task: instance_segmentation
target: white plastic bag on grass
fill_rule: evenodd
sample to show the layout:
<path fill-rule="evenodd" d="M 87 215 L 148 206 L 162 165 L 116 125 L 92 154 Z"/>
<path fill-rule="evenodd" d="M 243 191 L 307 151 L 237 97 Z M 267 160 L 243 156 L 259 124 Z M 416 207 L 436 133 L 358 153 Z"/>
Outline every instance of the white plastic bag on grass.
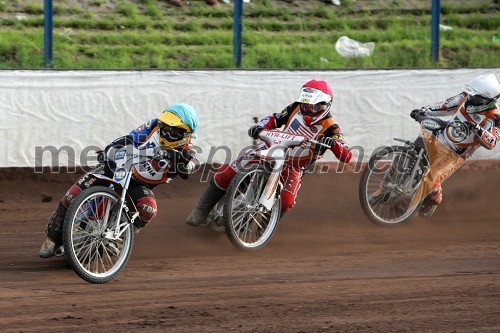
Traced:
<path fill-rule="evenodd" d="M 453 30 L 453 27 L 440 24 L 439 25 L 439 30 L 442 31 L 449 31 Z"/>
<path fill-rule="evenodd" d="M 335 46 L 336 51 L 343 57 L 365 57 L 370 56 L 373 54 L 375 43 L 371 42 L 365 43 L 361 43 L 355 40 L 349 38 L 345 36 L 341 36 L 337 41 Z"/>

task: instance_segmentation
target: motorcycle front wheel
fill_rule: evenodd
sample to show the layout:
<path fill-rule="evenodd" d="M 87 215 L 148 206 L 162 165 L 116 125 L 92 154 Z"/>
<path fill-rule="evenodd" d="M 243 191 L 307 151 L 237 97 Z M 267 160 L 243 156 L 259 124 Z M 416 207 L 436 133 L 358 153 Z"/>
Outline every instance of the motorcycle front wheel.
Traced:
<path fill-rule="evenodd" d="M 361 176 L 359 188 L 359 197 L 360 203 L 365 214 L 372 222 L 378 225 L 397 225 L 406 222 L 417 212 L 421 205 L 421 200 L 417 200 L 416 196 L 418 187 L 425 173 L 425 167 L 418 162 L 417 157 L 414 151 L 406 147 L 398 146 L 390 146 L 382 149 L 374 153 L 371 157 Z"/>
<path fill-rule="evenodd" d="M 64 255 L 76 274 L 89 283 L 99 284 L 106 283 L 114 279 L 125 267 L 130 257 L 133 248 L 134 234 L 132 226 L 124 215 L 119 226 L 120 231 L 118 237 L 113 237 L 113 232 L 116 227 L 116 213 L 119 198 L 115 191 L 103 186 L 95 186 L 84 190 L 73 200 L 67 212 L 63 226 L 63 235 Z"/>
<path fill-rule="evenodd" d="M 269 211 L 259 204 L 259 199 L 265 187 L 271 173 L 262 166 L 256 164 L 249 167 L 245 170 L 237 173 L 231 182 L 226 194 L 224 205 L 223 216 L 225 231 L 233 245 L 238 248 L 244 250 L 256 250 L 262 248 L 272 237 L 278 225 L 281 209 L 281 201 L 279 196 L 277 195 L 271 210 Z"/>

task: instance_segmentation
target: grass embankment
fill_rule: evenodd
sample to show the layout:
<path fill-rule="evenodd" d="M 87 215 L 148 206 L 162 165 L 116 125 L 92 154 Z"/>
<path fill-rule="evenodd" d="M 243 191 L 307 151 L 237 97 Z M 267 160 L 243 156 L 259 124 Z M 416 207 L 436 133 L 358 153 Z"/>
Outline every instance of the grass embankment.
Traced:
<path fill-rule="evenodd" d="M 334 6 L 324 1 L 258 0 L 244 4 L 243 68 L 290 68 L 313 69 L 342 68 L 404 68 L 427 67 L 432 68 L 499 67 L 500 40 L 494 41 L 494 35 L 500 36 L 500 6 L 498 0 L 443 0 L 441 23 L 454 29 L 449 31 L 441 31 L 441 61 L 436 64 L 430 58 L 430 1 L 426 0 L 342 0 L 342 6 Z M 233 51 L 233 5 L 223 4 L 208 7 L 203 0 L 186 2 L 184 8 L 172 7 L 167 1 L 145 0 L 61 0 L 54 2 L 54 68 L 61 69 L 79 68 L 120 69 L 136 68 L 140 69 L 163 68 L 173 69 L 216 68 L 234 68 Z M 0 3 L 0 68 L 43 68 L 43 2 L 38 0 L 14 0 Z M 334 47 L 338 38 L 344 35 L 361 42 L 375 42 L 375 53 L 372 57 L 348 59 L 337 54 Z"/>

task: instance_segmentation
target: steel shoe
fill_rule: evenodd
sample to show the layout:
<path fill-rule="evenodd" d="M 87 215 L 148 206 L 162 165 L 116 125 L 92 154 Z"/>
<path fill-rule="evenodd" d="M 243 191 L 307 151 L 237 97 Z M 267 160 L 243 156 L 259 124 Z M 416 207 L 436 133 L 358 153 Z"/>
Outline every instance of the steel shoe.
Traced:
<path fill-rule="evenodd" d="M 39 252 L 39 256 L 42 258 L 49 258 L 55 255 L 56 245 L 56 243 L 51 240 L 51 239 L 47 237 L 42 244 L 40 249 Z"/>
<path fill-rule="evenodd" d="M 191 212 L 187 218 L 186 221 L 187 224 L 195 227 L 202 226 L 206 225 L 206 221 L 208 216 L 208 214 L 206 214 L 199 209 L 195 207 Z"/>
<path fill-rule="evenodd" d="M 222 198 L 225 194 L 225 190 L 221 190 L 215 183 L 214 178 L 212 179 L 203 193 L 195 207 L 189 215 L 186 221 L 187 224 L 195 227 L 208 225 L 207 218 L 211 211 Z"/>
<path fill-rule="evenodd" d="M 432 216 L 436 209 L 438 205 L 428 202 L 424 202 L 421 207 L 418 215 L 425 218 L 429 218 Z"/>

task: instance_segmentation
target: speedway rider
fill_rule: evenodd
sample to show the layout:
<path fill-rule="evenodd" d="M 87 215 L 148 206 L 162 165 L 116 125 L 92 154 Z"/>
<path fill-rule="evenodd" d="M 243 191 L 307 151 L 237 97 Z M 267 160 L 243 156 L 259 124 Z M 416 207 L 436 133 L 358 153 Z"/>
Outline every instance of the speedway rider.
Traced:
<path fill-rule="evenodd" d="M 333 96 L 331 89 L 326 81 L 311 80 L 302 86 L 298 97 L 293 103 L 289 105 L 280 113 L 275 113 L 262 119 L 255 125 L 249 128 L 248 135 L 256 140 L 263 129 L 269 130 L 284 127 L 283 132 L 305 136 L 307 140 L 314 139 L 330 147 L 335 156 L 342 162 L 348 163 L 352 156 L 351 152 L 338 125 L 333 118 L 330 112 Z M 237 171 L 248 163 L 254 163 L 255 151 L 266 148 L 265 143 L 228 164 L 222 165 L 211 180 L 195 207 L 187 218 L 186 223 L 192 226 L 204 225 L 211 210 L 224 195 Z M 281 174 L 284 185 L 281 195 L 282 205 L 282 215 L 294 205 L 304 169 L 319 158 L 326 152 L 327 148 L 309 143 L 305 146 L 293 150 Z"/>
<path fill-rule="evenodd" d="M 115 140 L 99 154 L 98 159 L 100 163 L 91 171 L 82 176 L 65 194 L 50 218 L 45 233 L 47 237 L 43 243 L 38 255 L 43 258 L 52 257 L 62 244 L 62 224 L 71 201 L 81 192 L 92 185 L 109 185 L 106 181 L 96 178 L 92 173 L 103 174 L 112 178 L 115 164 L 113 158 L 117 149 L 124 147 L 128 150 L 140 152 L 145 149 L 152 149 L 157 153 L 154 158 L 142 163 L 135 167 L 128 191 L 138 210 L 139 216 L 134 222 L 134 228 L 136 233 L 157 215 L 157 204 L 152 189 L 161 183 L 167 183 L 177 175 L 184 179 L 188 179 L 195 170 L 198 164 L 193 150 L 190 149 L 191 139 L 198 126 L 198 118 L 195 109 L 190 105 L 183 103 L 169 105 L 158 117 L 152 119 L 126 135 Z"/>
<path fill-rule="evenodd" d="M 449 98 L 445 101 L 426 106 L 411 112 L 411 117 L 416 120 L 420 116 L 427 115 L 440 116 L 452 116 L 450 124 L 437 138 L 448 148 L 464 159 L 468 159 L 480 146 L 490 150 L 494 148 L 500 136 L 500 113 L 496 103 L 500 96 L 500 83 L 493 73 L 476 77 L 462 87 L 462 92 L 455 96 Z M 436 181 L 431 192 L 424 200 L 419 215 L 429 218 L 442 201 L 442 190 L 440 181 Z M 457 136 L 457 124 L 461 124 L 462 135 Z"/>

